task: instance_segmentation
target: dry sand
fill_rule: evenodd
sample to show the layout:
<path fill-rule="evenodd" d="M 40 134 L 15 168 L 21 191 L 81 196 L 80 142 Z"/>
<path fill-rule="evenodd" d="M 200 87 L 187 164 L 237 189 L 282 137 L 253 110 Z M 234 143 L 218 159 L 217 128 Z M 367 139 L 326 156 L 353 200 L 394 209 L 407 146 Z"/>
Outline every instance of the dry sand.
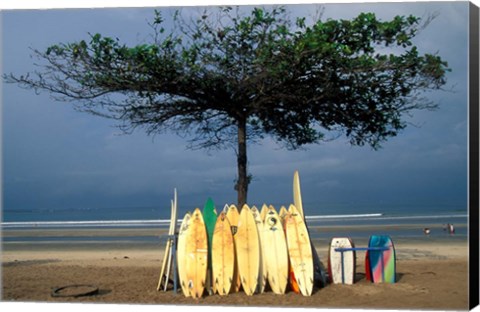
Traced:
<path fill-rule="evenodd" d="M 19 248 L 4 248 L 1 256 L 2 264 L 2 301 L 43 302 L 121 303 L 138 304 L 213 305 L 234 306 L 301 307 L 332 308 L 462 310 L 468 310 L 468 245 L 466 241 L 433 241 L 429 244 L 410 242 L 396 242 L 398 283 L 392 284 L 373 284 L 365 280 L 364 259 L 364 252 L 357 253 L 357 268 L 356 283 L 352 285 L 330 285 L 321 289 L 315 289 L 312 297 L 306 297 L 290 292 L 284 295 L 276 295 L 269 291 L 263 294 L 248 297 L 242 292 L 223 297 L 217 295 L 204 297 L 198 300 L 186 298 L 180 293 L 175 294 L 170 290 L 166 292 L 156 290 L 163 253 L 162 248 L 157 249 L 141 247 L 116 248 L 111 246 L 106 248 L 96 245 L 92 248 L 49 248 L 45 246 L 39 249 Z M 99 288 L 99 293 L 93 296 L 74 298 L 56 298 L 51 296 L 52 289 L 70 284 L 93 284 Z M 321 260 L 326 261 L 327 249 L 316 243 Z"/>

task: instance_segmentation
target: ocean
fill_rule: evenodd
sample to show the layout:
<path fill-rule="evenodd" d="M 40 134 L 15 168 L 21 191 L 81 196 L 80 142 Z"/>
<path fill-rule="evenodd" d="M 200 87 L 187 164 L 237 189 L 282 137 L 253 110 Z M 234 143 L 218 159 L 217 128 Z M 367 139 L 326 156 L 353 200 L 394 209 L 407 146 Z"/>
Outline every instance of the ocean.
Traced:
<path fill-rule="evenodd" d="M 166 241 L 167 237 L 166 231 L 170 221 L 170 206 L 162 207 L 126 207 L 95 209 L 48 209 L 26 210 L 4 210 L 1 224 L 4 247 L 16 243 L 53 243 L 58 242 L 75 244 L 88 243 L 110 243 L 158 245 Z M 314 204 L 304 203 L 307 224 L 310 230 L 311 238 L 325 242 L 334 237 L 350 237 L 356 240 L 365 241 L 371 235 L 377 234 L 389 235 L 395 240 L 410 240 L 427 241 L 433 239 L 458 240 L 468 240 L 468 215 L 467 208 L 459 205 L 450 204 L 432 205 L 378 205 L 332 204 L 318 203 Z M 88 229 L 125 229 L 128 234 L 128 229 L 147 229 L 160 231 L 150 231 L 148 235 L 90 235 Z M 75 235 L 56 236 L 42 235 L 14 235 L 20 230 L 43 229 L 47 230 L 58 229 L 67 230 L 71 233 L 77 231 Z M 178 223 L 182 219 L 186 212 L 194 210 L 186 207 L 178 207 Z M 446 224 L 453 224 L 455 228 L 455 235 L 450 235 L 446 229 Z M 425 227 L 431 229 L 428 236 L 424 232 Z M 223 206 L 217 205 L 217 211 L 223 210 Z M 280 205 L 274 207 L 279 209 Z"/>

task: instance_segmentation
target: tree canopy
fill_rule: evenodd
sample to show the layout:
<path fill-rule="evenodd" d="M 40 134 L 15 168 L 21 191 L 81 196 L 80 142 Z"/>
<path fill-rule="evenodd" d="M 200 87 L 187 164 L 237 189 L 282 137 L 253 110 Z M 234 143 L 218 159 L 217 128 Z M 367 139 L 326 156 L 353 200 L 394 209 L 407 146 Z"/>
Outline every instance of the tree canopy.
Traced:
<path fill-rule="evenodd" d="M 247 171 L 247 143 L 270 136 L 287 148 L 294 149 L 325 140 L 327 134 L 344 135 L 352 145 L 368 145 L 376 149 L 387 139 L 396 135 L 407 126 L 405 114 L 420 109 L 433 109 L 438 107 L 424 96 L 424 91 L 440 89 L 445 85 L 448 64 L 437 55 L 420 53 L 412 40 L 425 25 L 420 18 L 412 16 L 397 16 L 389 21 L 381 21 L 372 13 L 363 13 L 350 20 L 318 20 L 308 24 L 305 18 L 290 19 L 285 7 L 253 8 L 249 14 L 242 14 L 238 8 L 207 9 L 195 19 L 186 22 L 179 11 L 174 17 L 175 28 L 168 31 L 162 13 L 156 10 L 151 25 L 153 32 L 152 42 L 129 47 L 117 39 L 92 33 L 90 40 L 52 45 L 45 51 L 34 50 L 34 54 L 44 62 L 35 72 L 20 76 L 13 74 L 3 76 L 7 81 L 40 91 L 49 91 L 59 101 L 72 101 L 78 110 L 117 120 L 120 128 L 128 132 L 140 127 L 150 134 L 172 131 L 188 138 L 192 148 L 216 148 L 235 147 L 238 161 L 238 204 L 246 203 L 249 178 Z"/>

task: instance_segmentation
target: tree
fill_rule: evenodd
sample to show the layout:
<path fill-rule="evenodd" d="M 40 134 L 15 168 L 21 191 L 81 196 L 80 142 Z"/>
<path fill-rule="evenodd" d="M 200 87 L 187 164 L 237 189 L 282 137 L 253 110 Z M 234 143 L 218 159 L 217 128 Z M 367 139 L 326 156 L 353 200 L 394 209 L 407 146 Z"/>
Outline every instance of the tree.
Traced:
<path fill-rule="evenodd" d="M 234 146 L 237 154 L 238 178 L 235 188 L 238 192 L 238 205 L 246 202 L 250 176 L 247 172 L 247 143 L 270 136 L 287 148 L 294 149 L 326 140 L 326 135 L 345 136 L 352 145 L 369 145 L 376 149 L 407 126 L 404 115 L 419 109 L 434 109 L 438 106 L 424 96 L 424 91 L 442 89 L 449 65 L 437 55 L 421 54 L 411 41 L 427 23 L 414 16 L 398 16 L 390 21 L 379 21 L 373 13 L 363 13 L 351 20 L 318 20 L 308 26 L 305 18 L 290 19 L 284 7 L 265 9 L 255 8 L 248 14 L 241 14 L 239 8 L 224 7 L 215 12 L 206 9 L 196 20 L 185 21 L 180 13 L 174 14 L 175 30 L 166 31 L 161 12 L 155 10 L 152 42 L 131 47 L 121 43 L 118 38 L 103 37 L 99 34 L 90 35 L 90 40 L 52 45 L 45 51 L 33 50 L 34 55 L 43 61 L 38 70 L 23 76 L 12 74 L 4 75 L 5 80 L 38 91 L 49 91 L 58 101 L 72 101 L 78 110 L 118 121 L 118 126 L 127 133 L 142 127 L 149 134 L 163 133 L 168 130 L 189 137 L 189 148 L 219 149 Z"/>

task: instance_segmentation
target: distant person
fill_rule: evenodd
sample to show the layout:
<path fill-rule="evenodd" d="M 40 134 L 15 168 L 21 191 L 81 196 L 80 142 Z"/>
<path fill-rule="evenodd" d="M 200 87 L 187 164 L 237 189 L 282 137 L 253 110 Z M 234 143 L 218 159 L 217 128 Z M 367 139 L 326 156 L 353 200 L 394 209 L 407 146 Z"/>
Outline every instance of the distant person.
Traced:
<path fill-rule="evenodd" d="M 455 234 L 455 229 L 453 225 L 454 224 L 448 224 L 448 233 L 451 235 Z"/>
<path fill-rule="evenodd" d="M 428 228 L 424 228 L 423 232 L 424 232 L 425 235 L 429 235 L 430 233 L 430 229 Z"/>
<path fill-rule="evenodd" d="M 453 224 L 448 223 L 444 228 L 443 230 L 448 232 L 451 236 L 452 235 L 455 233 L 455 229 L 453 225 Z"/>

